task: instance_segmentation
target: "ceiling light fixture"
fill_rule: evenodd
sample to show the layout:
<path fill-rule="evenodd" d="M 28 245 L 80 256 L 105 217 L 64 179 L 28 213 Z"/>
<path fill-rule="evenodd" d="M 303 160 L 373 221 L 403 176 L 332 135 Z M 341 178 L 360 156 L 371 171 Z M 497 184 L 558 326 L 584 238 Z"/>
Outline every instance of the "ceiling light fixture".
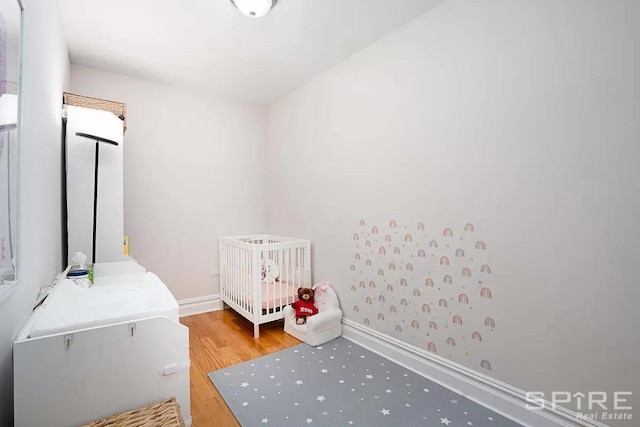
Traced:
<path fill-rule="evenodd" d="M 231 2 L 240 12 L 249 17 L 256 18 L 261 17 L 267 14 L 276 4 L 278 0 L 230 0 Z"/>

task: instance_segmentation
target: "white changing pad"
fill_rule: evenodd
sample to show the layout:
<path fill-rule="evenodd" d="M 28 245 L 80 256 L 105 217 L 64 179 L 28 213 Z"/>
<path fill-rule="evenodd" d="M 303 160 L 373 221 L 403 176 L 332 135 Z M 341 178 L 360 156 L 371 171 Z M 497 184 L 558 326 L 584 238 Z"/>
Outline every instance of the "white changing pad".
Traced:
<path fill-rule="evenodd" d="M 29 331 L 29 336 L 36 337 L 75 330 L 152 317 L 163 316 L 179 322 L 178 303 L 166 286 L 155 274 L 148 272 L 143 274 L 122 275 L 98 281 L 90 288 L 81 288 L 71 280 L 65 279 L 60 281 L 45 301 L 34 314 L 32 326 Z"/>

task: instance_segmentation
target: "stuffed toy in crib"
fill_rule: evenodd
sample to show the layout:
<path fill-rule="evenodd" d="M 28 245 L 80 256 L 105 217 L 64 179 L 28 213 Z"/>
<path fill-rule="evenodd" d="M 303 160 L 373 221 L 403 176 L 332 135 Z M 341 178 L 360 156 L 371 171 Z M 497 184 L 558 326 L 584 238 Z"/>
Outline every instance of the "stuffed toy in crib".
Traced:
<path fill-rule="evenodd" d="M 314 293 L 313 289 L 309 288 L 302 288 L 302 287 L 298 289 L 298 301 L 291 304 L 296 311 L 296 324 L 301 325 L 306 323 L 306 317 L 309 316 L 314 315 L 318 313 L 318 308 L 314 304 Z"/>

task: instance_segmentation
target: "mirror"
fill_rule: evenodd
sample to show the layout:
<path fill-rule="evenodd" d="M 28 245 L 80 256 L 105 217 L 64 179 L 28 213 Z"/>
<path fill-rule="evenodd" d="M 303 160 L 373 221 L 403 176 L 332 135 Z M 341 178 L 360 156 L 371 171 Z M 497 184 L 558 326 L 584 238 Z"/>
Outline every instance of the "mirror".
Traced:
<path fill-rule="evenodd" d="M 18 216 L 18 167 L 20 102 L 19 101 L 20 53 L 20 45 L 22 21 L 22 3 L 18 0 L 0 0 L 0 302 L 8 295 L 8 291 L 17 281 L 17 258 L 18 228 L 17 224 Z"/>

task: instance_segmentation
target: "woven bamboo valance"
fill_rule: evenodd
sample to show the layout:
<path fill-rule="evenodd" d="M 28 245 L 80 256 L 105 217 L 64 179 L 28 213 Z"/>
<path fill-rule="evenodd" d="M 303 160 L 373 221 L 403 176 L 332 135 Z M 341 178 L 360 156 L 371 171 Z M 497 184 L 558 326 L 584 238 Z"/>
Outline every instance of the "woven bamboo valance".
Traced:
<path fill-rule="evenodd" d="M 63 102 L 65 105 L 69 105 L 95 109 L 112 112 L 123 120 L 124 132 L 127 128 L 127 109 L 126 104 L 119 102 L 96 98 L 64 92 L 63 97 Z"/>

